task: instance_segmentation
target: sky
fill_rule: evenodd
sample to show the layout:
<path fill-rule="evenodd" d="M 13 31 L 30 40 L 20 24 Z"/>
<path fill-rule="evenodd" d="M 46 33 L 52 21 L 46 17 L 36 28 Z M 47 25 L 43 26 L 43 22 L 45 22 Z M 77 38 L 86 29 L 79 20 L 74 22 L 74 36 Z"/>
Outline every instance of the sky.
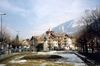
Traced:
<path fill-rule="evenodd" d="M 61 24 L 72 19 L 74 19 L 80 16 L 81 13 L 88 9 L 93 9 L 98 6 L 100 6 L 100 0 L 0 0 L 0 14 L 6 13 L 6 15 L 3 15 L 2 18 L 2 25 L 8 28 L 11 32 L 11 37 L 15 38 L 14 37 L 19 33 L 16 31 L 20 31 L 19 34 L 19 38 L 21 39 L 25 39 L 29 38 L 29 39 L 34 35 L 40 35 L 44 33 L 50 28 L 52 29 L 53 28 L 60 24 Z M 1 18 L 0 20 L 1 22 Z"/>

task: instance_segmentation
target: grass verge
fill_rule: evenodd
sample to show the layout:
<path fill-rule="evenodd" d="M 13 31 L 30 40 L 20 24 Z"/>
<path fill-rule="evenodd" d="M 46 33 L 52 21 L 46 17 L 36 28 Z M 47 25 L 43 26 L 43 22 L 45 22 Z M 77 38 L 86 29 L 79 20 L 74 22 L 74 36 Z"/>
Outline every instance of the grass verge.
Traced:
<path fill-rule="evenodd" d="M 28 56 L 24 56 L 24 57 L 20 59 L 27 59 L 25 60 L 30 59 L 56 59 L 63 58 L 63 57 L 56 55 L 26 55 Z"/>

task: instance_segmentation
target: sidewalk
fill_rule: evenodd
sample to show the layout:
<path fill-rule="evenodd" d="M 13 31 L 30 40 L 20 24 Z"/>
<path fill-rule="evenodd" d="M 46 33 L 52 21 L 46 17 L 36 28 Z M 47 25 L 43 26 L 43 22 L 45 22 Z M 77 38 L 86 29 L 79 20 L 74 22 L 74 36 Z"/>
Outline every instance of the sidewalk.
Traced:
<path fill-rule="evenodd" d="M 85 56 L 77 52 L 74 53 L 83 60 L 84 60 L 85 63 L 90 66 L 96 66 L 96 61 L 92 60 Z"/>

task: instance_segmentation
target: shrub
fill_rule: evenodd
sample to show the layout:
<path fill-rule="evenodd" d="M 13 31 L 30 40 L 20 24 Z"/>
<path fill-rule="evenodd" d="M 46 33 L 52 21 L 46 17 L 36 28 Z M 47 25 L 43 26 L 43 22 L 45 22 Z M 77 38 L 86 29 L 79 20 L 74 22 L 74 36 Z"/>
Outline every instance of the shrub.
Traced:
<path fill-rule="evenodd" d="M 36 48 L 37 48 L 37 51 L 42 51 L 43 49 L 43 43 L 39 43 Z"/>

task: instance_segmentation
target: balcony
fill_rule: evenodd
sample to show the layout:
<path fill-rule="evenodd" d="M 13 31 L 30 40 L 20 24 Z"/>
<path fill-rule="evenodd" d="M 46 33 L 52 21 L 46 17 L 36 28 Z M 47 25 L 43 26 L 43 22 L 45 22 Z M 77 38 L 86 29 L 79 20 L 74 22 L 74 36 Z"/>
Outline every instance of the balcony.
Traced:
<path fill-rule="evenodd" d="M 64 37 L 65 41 L 67 38 L 68 37 Z"/>

